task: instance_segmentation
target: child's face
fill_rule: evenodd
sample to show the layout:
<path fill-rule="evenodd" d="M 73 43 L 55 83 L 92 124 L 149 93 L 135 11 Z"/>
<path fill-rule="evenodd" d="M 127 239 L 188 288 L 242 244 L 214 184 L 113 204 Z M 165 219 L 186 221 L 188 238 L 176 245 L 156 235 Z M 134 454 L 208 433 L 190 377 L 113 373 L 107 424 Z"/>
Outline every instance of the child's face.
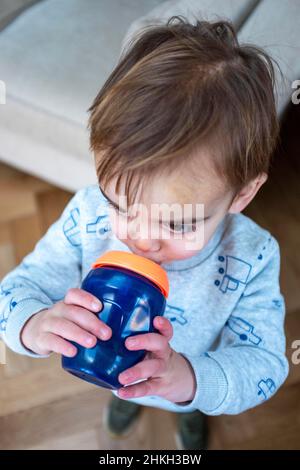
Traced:
<path fill-rule="evenodd" d="M 105 189 L 101 188 L 109 200 L 113 202 L 110 206 L 110 221 L 114 235 L 128 246 L 132 252 L 150 259 L 158 263 L 166 262 L 192 257 L 207 244 L 217 227 L 228 211 L 233 197 L 233 192 L 228 191 L 214 172 L 202 171 L 203 176 L 196 179 L 189 177 L 182 171 L 181 175 L 168 176 L 162 174 L 148 185 L 146 193 L 137 196 L 140 206 L 133 208 L 132 212 L 128 211 L 127 200 L 122 182 L 119 195 L 115 194 L 115 181 L 110 182 Z M 170 212 L 171 204 L 176 204 L 177 211 Z M 200 217 L 199 221 L 191 223 L 191 217 Z M 127 214 L 125 210 L 127 206 Z"/>

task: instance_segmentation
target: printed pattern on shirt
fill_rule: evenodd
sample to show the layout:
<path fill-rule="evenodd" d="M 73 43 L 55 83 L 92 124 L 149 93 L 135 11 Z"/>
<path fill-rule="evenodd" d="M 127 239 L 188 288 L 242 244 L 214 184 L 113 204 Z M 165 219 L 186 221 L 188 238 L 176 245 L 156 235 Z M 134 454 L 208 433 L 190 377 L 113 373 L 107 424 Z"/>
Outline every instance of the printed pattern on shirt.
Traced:
<path fill-rule="evenodd" d="M 274 381 L 270 378 L 265 379 L 267 380 L 260 380 L 260 382 L 258 384 L 258 395 L 263 397 L 265 401 L 270 395 L 271 395 L 275 392 L 276 388 Z"/>
<path fill-rule="evenodd" d="M 238 336 L 241 341 L 245 342 L 247 341 L 256 346 L 258 346 L 262 340 L 259 336 L 254 333 L 254 326 L 250 324 L 250 323 L 239 317 L 231 316 L 227 322 L 226 321 L 226 326 L 234 333 Z"/>
<path fill-rule="evenodd" d="M 66 238 L 72 246 L 79 246 L 81 245 L 80 236 L 80 230 L 79 225 L 80 213 L 79 208 L 75 208 L 70 211 L 70 215 L 69 216 L 65 221 L 63 225 L 63 232 Z"/>
<path fill-rule="evenodd" d="M 175 322 L 183 326 L 187 323 L 187 320 L 184 315 L 185 315 L 185 311 L 182 309 L 171 305 L 167 303 L 164 315 L 171 323 Z"/>
<path fill-rule="evenodd" d="M 95 220 L 91 222 L 86 224 L 86 233 L 89 234 L 94 234 L 105 235 L 106 233 L 111 231 L 111 228 L 107 214 L 102 216 L 98 216 Z"/>
<path fill-rule="evenodd" d="M 220 255 L 218 259 L 223 265 L 218 269 L 218 273 L 224 276 L 220 279 L 215 279 L 214 283 L 219 289 L 224 294 L 229 291 L 236 291 L 240 284 L 246 284 L 250 274 L 252 268 L 251 264 L 239 258 L 232 256 L 228 255 L 224 256 Z M 223 266 L 225 261 L 225 267 Z"/>

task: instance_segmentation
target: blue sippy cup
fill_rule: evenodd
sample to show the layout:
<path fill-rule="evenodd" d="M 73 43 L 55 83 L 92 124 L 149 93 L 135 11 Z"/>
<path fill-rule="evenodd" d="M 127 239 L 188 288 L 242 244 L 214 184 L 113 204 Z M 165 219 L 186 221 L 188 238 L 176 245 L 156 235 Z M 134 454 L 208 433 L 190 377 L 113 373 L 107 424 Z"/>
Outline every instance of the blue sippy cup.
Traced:
<path fill-rule="evenodd" d="M 82 379 L 108 389 L 116 389 L 123 387 L 118 380 L 118 375 L 123 371 L 142 361 L 146 354 L 146 350 L 131 351 L 126 348 L 125 341 L 127 337 L 157 331 L 153 325 L 154 316 L 163 316 L 169 291 L 169 285 L 166 272 L 160 265 L 148 259 L 129 252 L 117 251 L 108 251 L 93 264 L 92 268 L 83 281 L 81 288 L 95 295 L 103 303 L 103 309 L 96 315 L 103 321 L 112 328 L 112 337 L 105 341 L 98 340 L 94 348 L 86 348 L 74 342 L 78 351 L 75 357 L 62 356 L 62 366 L 65 370 Z"/>

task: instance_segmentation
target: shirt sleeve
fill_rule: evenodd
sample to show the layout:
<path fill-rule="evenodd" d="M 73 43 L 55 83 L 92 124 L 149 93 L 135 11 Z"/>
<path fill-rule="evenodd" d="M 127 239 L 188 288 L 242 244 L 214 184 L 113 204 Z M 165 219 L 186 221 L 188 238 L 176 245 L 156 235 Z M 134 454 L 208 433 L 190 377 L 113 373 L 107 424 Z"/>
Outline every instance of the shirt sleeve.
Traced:
<path fill-rule="evenodd" d="M 222 331 L 216 348 L 198 357 L 182 354 L 190 363 L 194 371 L 196 380 L 196 391 L 193 401 L 179 405 L 182 411 L 197 409 L 209 415 L 232 414 L 238 414 L 258 405 L 273 396 L 285 380 L 288 374 L 288 361 L 285 355 L 285 340 L 284 327 L 285 303 L 279 287 L 280 255 L 278 244 L 274 237 L 270 236 L 266 244 L 266 248 L 258 258 L 254 272 L 238 302 Z"/>
<path fill-rule="evenodd" d="M 80 217 L 80 202 L 86 189 L 81 189 L 73 197 L 67 205 L 58 220 L 50 226 L 45 235 L 40 239 L 31 253 L 27 255 L 17 267 L 3 278 L 0 287 L 0 335 L 7 346 L 15 352 L 33 357 L 49 357 L 36 354 L 24 347 L 20 339 L 20 333 L 25 323 L 31 316 L 63 299 L 67 290 L 72 287 L 79 287 L 81 279 L 81 240 Z"/>

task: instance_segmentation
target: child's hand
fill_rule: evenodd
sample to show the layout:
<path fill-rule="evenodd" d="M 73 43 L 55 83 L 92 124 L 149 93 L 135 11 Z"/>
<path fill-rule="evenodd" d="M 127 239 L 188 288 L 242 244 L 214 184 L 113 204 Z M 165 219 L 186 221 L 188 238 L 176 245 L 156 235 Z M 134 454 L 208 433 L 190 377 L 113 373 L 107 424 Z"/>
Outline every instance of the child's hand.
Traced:
<path fill-rule="evenodd" d="M 38 354 L 46 355 L 52 352 L 59 353 L 71 357 L 76 355 L 77 351 L 76 347 L 66 340 L 73 341 L 87 348 L 93 348 L 97 341 L 97 337 L 103 340 L 108 340 L 111 336 L 112 332 L 110 327 L 100 320 L 95 313 L 100 311 L 102 307 L 101 301 L 91 294 L 79 288 L 73 288 L 68 291 L 63 301 L 58 302 L 50 308 L 41 311 L 33 315 L 24 326 L 21 333 L 21 340 L 26 348 Z"/>
<path fill-rule="evenodd" d="M 154 333 L 142 334 L 126 339 L 126 347 L 130 350 L 137 350 L 144 349 L 149 351 L 144 360 L 140 362 L 131 368 L 121 373 L 118 378 L 121 384 L 126 386 L 118 390 L 118 395 L 122 398 L 133 398 L 151 395 L 160 396 L 175 403 L 179 402 L 191 401 L 194 397 L 196 389 L 196 382 L 193 370 L 188 360 L 171 348 L 169 342 L 173 335 L 173 329 L 171 323 L 164 317 L 157 316 L 154 320 L 154 326 L 161 333 Z M 137 384 L 129 386 L 127 385 L 142 379 L 148 379 Z M 134 339 L 138 343 L 130 345 L 130 339 Z"/>

